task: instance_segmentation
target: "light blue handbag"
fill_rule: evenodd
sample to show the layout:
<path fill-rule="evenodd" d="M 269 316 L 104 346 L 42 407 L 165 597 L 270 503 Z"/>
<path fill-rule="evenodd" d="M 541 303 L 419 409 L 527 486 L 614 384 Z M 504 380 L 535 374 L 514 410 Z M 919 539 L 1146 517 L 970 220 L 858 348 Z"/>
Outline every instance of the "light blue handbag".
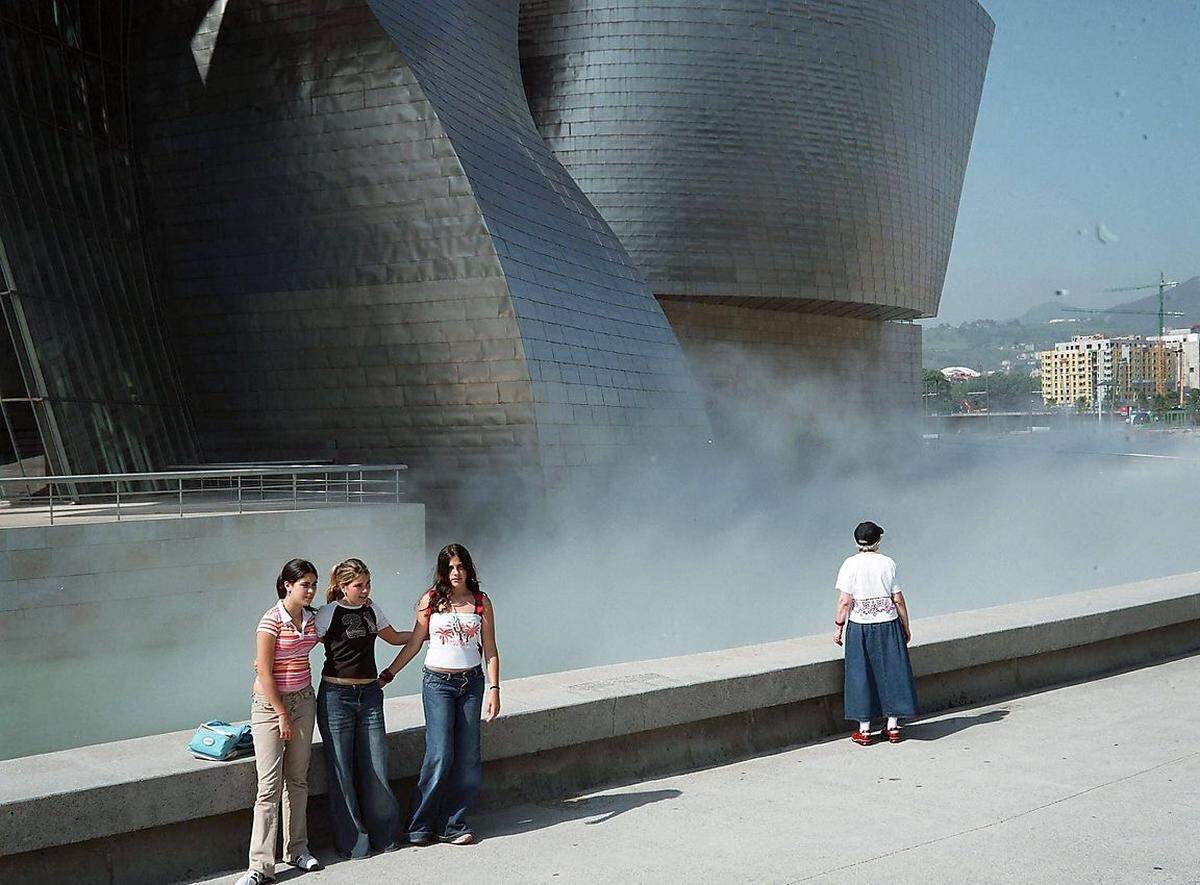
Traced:
<path fill-rule="evenodd" d="M 250 725 L 233 726 L 226 722 L 218 720 L 213 720 L 199 725 L 187 747 L 195 758 L 213 761 L 227 761 L 241 756 L 253 754 L 254 748 Z"/>

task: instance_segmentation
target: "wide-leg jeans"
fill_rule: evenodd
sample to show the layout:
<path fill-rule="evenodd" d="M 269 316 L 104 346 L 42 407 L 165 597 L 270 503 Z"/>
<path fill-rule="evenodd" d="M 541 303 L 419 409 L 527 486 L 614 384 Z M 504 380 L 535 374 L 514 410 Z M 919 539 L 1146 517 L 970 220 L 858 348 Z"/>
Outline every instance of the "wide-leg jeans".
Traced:
<path fill-rule="evenodd" d="M 328 799 L 336 851 L 344 857 L 362 858 L 372 851 L 382 851 L 395 847 L 399 820 L 399 807 L 388 781 L 388 759 L 383 710 L 383 690 L 377 682 L 360 685 L 343 685 L 321 681 L 317 702 L 317 722 L 323 741 L 328 783 Z"/>
<path fill-rule="evenodd" d="M 422 842 L 435 837 L 449 839 L 470 831 L 465 817 L 482 781 L 481 730 L 481 712 L 485 678 L 480 667 L 461 673 L 449 674 L 426 670 L 423 675 L 422 696 L 426 726 L 426 750 L 421 770 L 412 798 L 407 834 L 409 841 Z"/>

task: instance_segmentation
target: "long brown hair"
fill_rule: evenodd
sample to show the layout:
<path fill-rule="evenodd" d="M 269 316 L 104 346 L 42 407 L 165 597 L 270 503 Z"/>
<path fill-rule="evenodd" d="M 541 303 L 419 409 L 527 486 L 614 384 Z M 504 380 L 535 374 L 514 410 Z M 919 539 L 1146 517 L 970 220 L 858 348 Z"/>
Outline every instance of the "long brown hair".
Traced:
<path fill-rule="evenodd" d="M 451 587 L 449 579 L 450 562 L 451 558 L 457 556 L 466 570 L 468 590 L 475 596 L 481 593 L 476 570 L 469 552 L 462 544 L 452 543 L 442 548 L 437 557 L 433 583 L 426 593 L 429 599 L 428 610 L 431 614 L 448 610 Z"/>
<path fill-rule="evenodd" d="M 344 597 L 342 586 L 362 576 L 370 577 L 370 571 L 362 560 L 357 558 L 349 558 L 335 565 L 331 571 L 326 597 L 327 603 L 332 603 Z"/>

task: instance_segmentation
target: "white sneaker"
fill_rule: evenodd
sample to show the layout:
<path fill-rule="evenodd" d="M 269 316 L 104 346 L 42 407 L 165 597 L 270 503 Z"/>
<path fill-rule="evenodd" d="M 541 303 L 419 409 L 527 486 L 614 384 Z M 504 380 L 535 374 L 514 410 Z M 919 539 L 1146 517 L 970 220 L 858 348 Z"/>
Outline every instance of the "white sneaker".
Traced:
<path fill-rule="evenodd" d="M 236 885 L 265 885 L 265 883 L 272 882 L 274 878 L 258 870 L 250 870 L 237 880 Z"/>
<path fill-rule="evenodd" d="M 322 868 L 320 862 L 308 852 L 304 852 L 292 859 L 285 862 L 303 871 L 316 871 Z"/>

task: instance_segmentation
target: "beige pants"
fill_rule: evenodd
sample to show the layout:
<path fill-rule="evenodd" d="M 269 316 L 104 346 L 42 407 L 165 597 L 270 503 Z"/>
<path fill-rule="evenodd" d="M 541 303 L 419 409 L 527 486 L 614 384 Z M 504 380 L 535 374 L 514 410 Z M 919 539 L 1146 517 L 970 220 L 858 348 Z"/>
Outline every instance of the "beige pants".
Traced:
<path fill-rule="evenodd" d="M 307 851 L 306 811 L 308 788 L 307 780 L 316 711 L 315 694 L 310 686 L 299 691 L 282 694 L 285 709 L 292 723 L 293 737 L 286 743 L 280 738 L 278 714 L 262 695 L 254 694 L 251 709 L 251 725 L 254 743 L 258 782 L 249 855 L 249 868 L 273 877 L 281 800 L 285 835 L 284 858 L 290 860 Z"/>

